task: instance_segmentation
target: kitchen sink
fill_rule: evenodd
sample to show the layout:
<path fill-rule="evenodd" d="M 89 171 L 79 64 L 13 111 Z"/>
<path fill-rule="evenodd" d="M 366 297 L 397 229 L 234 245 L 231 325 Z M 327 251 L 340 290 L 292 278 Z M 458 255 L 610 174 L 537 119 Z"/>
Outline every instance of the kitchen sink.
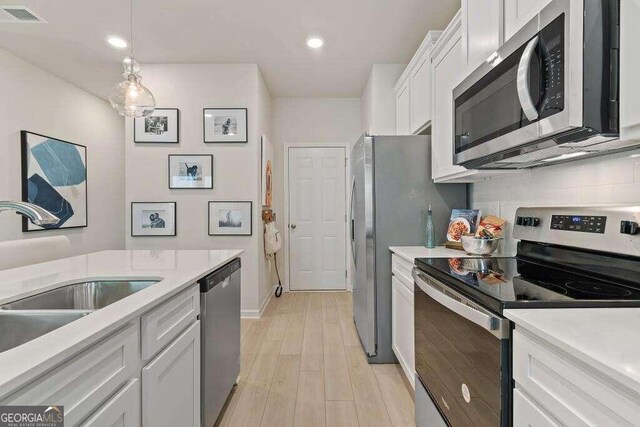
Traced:
<path fill-rule="evenodd" d="M 0 306 L 0 353 L 30 341 L 113 303 L 133 294 L 158 282 L 157 280 L 103 280 L 77 283 L 64 286 Z"/>
<path fill-rule="evenodd" d="M 92 281 L 68 285 L 0 306 L 0 310 L 97 310 L 122 299 L 156 283 L 156 280 L 141 280 L 139 281 Z"/>
<path fill-rule="evenodd" d="M 0 353 L 16 347 L 41 336 L 73 321 L 83 317 L 91 312 L 78 310 L 70 311 L 63 310 L 57 311 L 34 311 L 0 311 Z"/>

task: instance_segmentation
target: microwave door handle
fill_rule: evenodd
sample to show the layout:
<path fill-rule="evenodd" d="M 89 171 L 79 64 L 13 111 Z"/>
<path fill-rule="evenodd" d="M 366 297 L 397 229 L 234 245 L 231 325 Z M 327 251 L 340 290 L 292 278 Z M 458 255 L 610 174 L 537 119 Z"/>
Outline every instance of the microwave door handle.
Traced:
<path fill-rule="evenodd" d="M 519 100 L 524 113 L 528 120 L 532 121 L 538 118 L 539 114 L 533 102 L 529 88 L 530 72 L 530 63 L 539 39 L 537 35 L 528 43 L 519 62 L 517 73 L 517 91 Z"/>
<path fill-rule="evenodd" d="M 430 297 L 440 304 L 459 315 L 488 331 L 494 333 L 501 329 L 500 320 L 475 309 L 448 296 L 428 283 L 422 274 L 413 269 L 412 274 L 414 279 L 420 288 Z"/>

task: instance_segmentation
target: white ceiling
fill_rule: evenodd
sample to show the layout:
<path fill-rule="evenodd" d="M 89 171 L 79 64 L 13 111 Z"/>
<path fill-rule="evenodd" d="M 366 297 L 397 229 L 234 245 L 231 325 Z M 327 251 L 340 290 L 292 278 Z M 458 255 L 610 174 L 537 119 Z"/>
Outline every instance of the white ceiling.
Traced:
<path fill-rule="evenodd" d="M 443 29 L 459 8 L 461 0 L 287 0 L 134 0 L 134 26 L 135 57 L 142 63 L 258 63 L 273 97 L 360 97 L 372 63 L 407 63 L 428 30 Z M 127 52 L 112 48 L 104 42 L 108 35 L 119 35 L 129 40 L 129 0 L 0 0 L 0 4 L 26 6 L 48 22 L 44 24 L 0 23 L 0 47 L 5 49 L 105 99 L 110 88 L 121 76 L 120 62 Z M 321 35 L 327 44 L 320 51 L 312 51 L 306 47 L 305 40 L 309 35 Z"/>

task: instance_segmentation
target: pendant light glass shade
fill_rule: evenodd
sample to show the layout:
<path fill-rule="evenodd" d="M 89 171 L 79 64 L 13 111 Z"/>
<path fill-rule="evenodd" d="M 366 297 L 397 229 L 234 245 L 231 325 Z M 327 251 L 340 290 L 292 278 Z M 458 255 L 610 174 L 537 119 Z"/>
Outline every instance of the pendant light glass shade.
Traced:
<path fill-rule="evenodd" d="M 114 86 L 111 90 L 109 98 L 111 105 L 121 115 L 127 117 L 142 117 L 150 115 L 155 110 L 155 100 L 153 95 L 146 87 L 141 84 L 141 77 L 139 74 L 140 66 L 132 57 L 128 57 L 123 60 L 124 75 L 123 73 L 124 80 Z"/>

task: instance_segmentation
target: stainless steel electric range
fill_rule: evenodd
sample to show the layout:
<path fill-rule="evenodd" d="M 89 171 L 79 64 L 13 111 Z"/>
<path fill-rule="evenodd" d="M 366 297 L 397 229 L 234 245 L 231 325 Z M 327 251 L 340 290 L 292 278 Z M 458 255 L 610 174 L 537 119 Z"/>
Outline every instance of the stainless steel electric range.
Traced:
<path fill-rule="evenodd" d="M 512 387 L 511 366 L 511 349 L 512 325 L 502 314 L 503 310 L 512 308 L 621 307 L 640 306 L 640 206 L 610 206 L 535 208 L 521 208 L 517 210 L 512 236 L 519 241 L 516 256 L 511 258 L 418 258 L 413 273 L 415 284 L 415 326 L 416 412 L 418 425 L 441 426 L 510 426 L 512 417 L 511 402 Z"/>

